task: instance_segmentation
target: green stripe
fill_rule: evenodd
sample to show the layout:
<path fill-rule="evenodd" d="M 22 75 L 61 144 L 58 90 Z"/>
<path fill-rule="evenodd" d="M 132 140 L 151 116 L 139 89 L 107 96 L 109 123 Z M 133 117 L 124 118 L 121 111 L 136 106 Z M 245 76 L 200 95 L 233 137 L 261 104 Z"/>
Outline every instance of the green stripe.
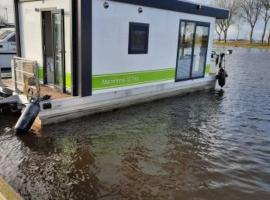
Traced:
<path fill-rule="evenodd" d="M 93 75 L 92 80 L 92 84 L 93 90 L 98 90 L 114 88 L 130 86 L 156 82 L 171 80 L 175 80 L 175 68 L 167 68 L 165 69 L 155 70 L 139 71 L 123 73 Z M 70 90 L 72 86 L 72 82 L 71 73 L 66 73 L 66 88 Z M 43 80 L 44 77 L 43 72 L 43 68 L 40 67 L 38 70 L 38 75 L 40 80 Z M 205 75 L 210 74 L 210 64 L 206 64 Z"/>
<path fill-rule="evenodd" d="M 175 69 L 173 68 L 168 68 L 166 69 L 156 70 L 140 71 L 124 73 L 108 74 L 98 75 L 94 75 L 92 80 L 93 90 L 97 90 L 113 88 L 129 86 L 142 84 L 156 82 L 169 80 L 173 80 L 175 77 Z"/>
<path fill-rule="evenodd" d="M 72 84 L 71 77 L 71 73 L 66 73 L 65 82 L 66 80 L 66 89 L 71 89 Z"/>
<path fill-rule="evenodd" d="M 38 69 L 38 76 L 39 80 L 43 80 L 44 78 L 43 69 L 44 68 L 40 67 Z"/>
<path fill-rule="evenodd" d="M 66 85 L 66 89 L 71 89 L 72 84 L 71 77 L 71 73 L 69 73 L 67 72 L 65 77 Z M 44 68 L 40 67 L 38 69 L 38 77 L 40 81 L 43 81 L 44 79 L 44 74 L 43 69 Z"/>
<path fill-rule="evenodd" d="M 210 74 L 210 64 L 207 64 L 205 70 L 205 74 L 208 75 Z"/>

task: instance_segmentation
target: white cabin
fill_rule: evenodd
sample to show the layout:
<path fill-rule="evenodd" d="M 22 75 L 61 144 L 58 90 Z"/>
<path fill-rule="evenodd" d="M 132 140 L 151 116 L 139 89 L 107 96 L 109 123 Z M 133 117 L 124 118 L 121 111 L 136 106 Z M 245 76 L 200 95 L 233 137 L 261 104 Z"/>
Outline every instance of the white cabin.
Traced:
<path fill-rule="evenodd" d="M 229 12 L 225 10 L 177 0 L 48 0 L 15 0 L 16 28 L 18 46 L 18 56 L 28 59 L 37 61 L 39 68 L 39 79 L 43 84 L 53 86 L 65 93 L 71 94 L 74 98 L 66 100 L 51 101 L 52 106 L 48 106 L 50 110 L 45 110 L 41 115 L 44 119 L 50 115 L 60 116 L 61 112 L 70 113 L 75 112 L 81 105 L 86 110 L 91 110 L 91 106 L 102 108 L 104 102 L 113 102 L 119 100 L 128 104 L 129 99 L 136 100 L 137 96 L 145 100 L 162 97 L 168 95 L 214 87 L 215 79 L 215 73 L 210 66 L 215 24 L 215 19 L 227 19 Z M 53 116 L 49 120 L 54 121 Z"/>

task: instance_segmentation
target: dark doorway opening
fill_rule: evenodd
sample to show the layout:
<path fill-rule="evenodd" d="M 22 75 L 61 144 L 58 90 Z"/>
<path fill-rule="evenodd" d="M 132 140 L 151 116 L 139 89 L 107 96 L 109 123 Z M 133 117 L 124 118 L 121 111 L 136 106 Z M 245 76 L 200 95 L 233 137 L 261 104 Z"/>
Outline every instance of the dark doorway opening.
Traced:
<path fill-rule="evenodd" d="M 52 27 L 51 12 L 49 11 L 44 11 L 43 13 L 42 11 L 42 15 L 43 35 L 43 53 L 44 63 L 43 72 L 44 76 L 43 76 L 45 85 L 46 84 L 54 84 L 54 75 L 53 56 L 53 50 L 52 39 L 53 41 Z"/>
<path fill-rule="evenodd" d="M 64 92 L 66 91 L 65 76 L 65 56 L 64 33 L 64 14 L 63 10 L 56 10 L 52 11 L 42 11 L 41 16 L 42 14 L 42 30 L 43 52 L 43 78 L 44 84 L 50 85 L 55 87 L 59 89 Z"/>

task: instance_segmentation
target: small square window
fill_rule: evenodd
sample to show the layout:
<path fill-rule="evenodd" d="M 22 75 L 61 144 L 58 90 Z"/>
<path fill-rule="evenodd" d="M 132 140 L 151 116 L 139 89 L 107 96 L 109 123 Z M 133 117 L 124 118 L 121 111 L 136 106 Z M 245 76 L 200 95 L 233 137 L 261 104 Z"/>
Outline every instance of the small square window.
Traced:
<path fill-rule="evenodd" d="M 149 24 L 140 23 L 136 23 L 130 22 L 129 27 L 129 54 L 147 54 L 148 52 L 148 46 L 149 28 Z"/>

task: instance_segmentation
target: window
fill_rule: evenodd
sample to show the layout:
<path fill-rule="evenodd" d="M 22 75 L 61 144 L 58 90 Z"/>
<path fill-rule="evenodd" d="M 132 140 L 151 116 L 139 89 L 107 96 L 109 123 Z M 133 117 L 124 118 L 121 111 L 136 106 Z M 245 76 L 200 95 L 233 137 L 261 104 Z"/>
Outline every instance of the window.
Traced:
<path fill-rule="evenodd" d="M 16 39 L 14 34 L 13 36 L 8 39 L 8 42 L 16 42 Z"/>
<path fill-rule="evenodd" d="M 147 54 L 148 52 L 148 46 L 149 28 L 149 24 L 139 23 L 135 23 L 131 22 L 129 25 L 129 54 Z"/>
<path fill-rule="evenodd" d="M 194 47 L 192 72 L 192 78 L 195 78 L 204 76 L 205 71 L 204 73 L 206 62 L 206 57 L 207 55 L 208 43 L 209 27 L 203 26 L 197 26 L 196 28 L 196 32 L 194 42 Z"/>
<path fill-rule="evenodd" d="M 208 45 L 209 30 L 210 24 L 201 22 L 187 21 L 181 21 L 180 26 L 179 42 L 178 51 L 176 70 L 176 80 L 178 81 L 196 78 L 204 77 Z"/>
<path fill-rule="evenodd" d="M 12 33 L 12 31 L 8 30 L 1 31 L 0 29 L 0 40 L 4 40 L 8 35 Z"/>

